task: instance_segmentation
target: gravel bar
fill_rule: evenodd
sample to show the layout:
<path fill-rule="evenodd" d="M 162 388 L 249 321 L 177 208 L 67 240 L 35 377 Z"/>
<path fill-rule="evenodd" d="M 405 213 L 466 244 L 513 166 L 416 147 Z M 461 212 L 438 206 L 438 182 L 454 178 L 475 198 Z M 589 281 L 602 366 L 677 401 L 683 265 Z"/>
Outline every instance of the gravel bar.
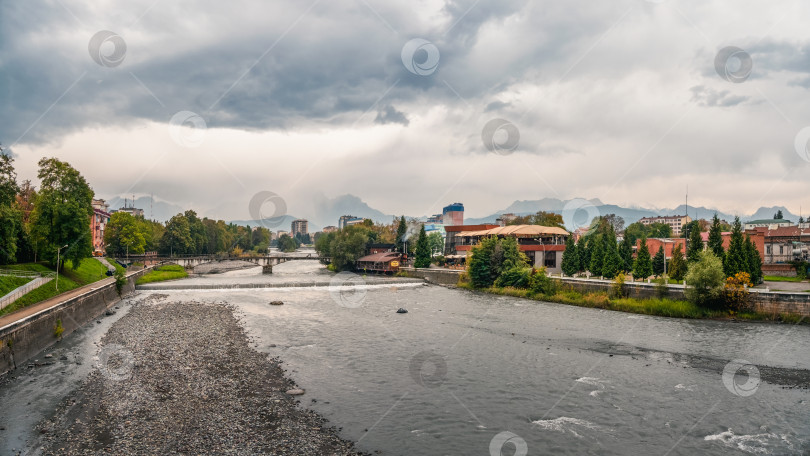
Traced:
<path fill-rule="evenodd" d="M 312 411 L 301 408 L 299 402 L 286 392 L 298 387 L 285 377 L 280 362 L 251 348 L 249 339 L 234 315 L 234 309 L 225 303 L 184 302 L 170 301 L 166 295 L 150 295 L 135 304 L 128 314 L 115 323 L 102 339 L 97 366 L 84 382 L 61 403 L 53 417 L 40 423 L 41 440 L 38 446 L 43 454 L 76 455 L 184 454 L 361 455 L 352 442 L 340 439 L 335 428 L 327 426 L 324 419 Z"/>

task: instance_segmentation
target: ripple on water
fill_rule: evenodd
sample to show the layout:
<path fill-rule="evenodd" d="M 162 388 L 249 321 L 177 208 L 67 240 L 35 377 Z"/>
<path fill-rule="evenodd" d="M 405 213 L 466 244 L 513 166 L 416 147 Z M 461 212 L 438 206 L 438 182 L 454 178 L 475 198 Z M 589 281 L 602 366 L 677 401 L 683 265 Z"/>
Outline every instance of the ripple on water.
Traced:
<path fill-rule="evenodd" d="M 532 424 L 544 430 L 565 433 L 569 433 L 578 438 L 585 438 L 585 435 L 595 433 L 606 433 L 612 430 L 603 426 L 597 425 L 586 420 L 570 417 L 559 417 L 554 419 L 532 421 Z"/>
<path fill-rule="evenodd" d="M 743 434 L 739 435 L 735 434 L 732 429 L 717 434 L 709 435 L 704 437 L 704 441 L 713 441 L 721 443 L 726 447 L 735 449 L 753 454 L 776 454 L 775 451 L 781 452 L 786 446 L 791 450 L 798 451 L 790 436 L 783 434 L 777 434 L 769 432 L 747 435 Z"/>

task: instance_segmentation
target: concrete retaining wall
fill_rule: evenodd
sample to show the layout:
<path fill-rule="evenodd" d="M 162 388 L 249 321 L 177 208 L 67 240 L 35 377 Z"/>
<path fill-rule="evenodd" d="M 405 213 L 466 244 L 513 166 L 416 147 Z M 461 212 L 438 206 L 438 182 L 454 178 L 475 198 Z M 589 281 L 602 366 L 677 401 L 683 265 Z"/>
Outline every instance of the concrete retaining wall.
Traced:
<path fill-rule="evenodd" d="M 408 267 L 399 269 L 409 274 L 410 276 L 423 279 L 427 282 L 442 285 L 457 285 L 459 276 L 464 271 L 445 269 L 421 268 L 415 268 Z"/>
<path fill-rule="evenodd" d="M 610 292 L 614 282 L 607 280 L 584 279 L 574 278 L 564 278 L 554 277 L 554 279 L 562 282 L 566 286 L 570 287 L 575 291 L 582 293 L 593 292 Z M 644 283 L 640 282 L 625 282 L 625 292 L 628 297 L 639 299 L 647 299 L 659 297 L 655 284 Z M 681 300 L 685 299 L 683 285 L 670 285 L 667 289 L 666 297 L 672 299 Z"/>
<path fill-rule="evenodd" d="M 93 290 L 89 291 L 9 325 L 0 329 L 0 374 L 22 364 L 44 349 L 56 342 L 54 331 L 57 325 L 57 320 L 61 320 L 64 330 L 62 337 L 66 336 L 88 322 L 96 318 L 120 300 L 114 282 Z M 132 293 L 135 288 L 134 281 L 150 269 L 145 269 L 130 275 L 122 292 L 124 294 Z M 12 347 L 8 347 L 8 341 L 12 341 Z"/>

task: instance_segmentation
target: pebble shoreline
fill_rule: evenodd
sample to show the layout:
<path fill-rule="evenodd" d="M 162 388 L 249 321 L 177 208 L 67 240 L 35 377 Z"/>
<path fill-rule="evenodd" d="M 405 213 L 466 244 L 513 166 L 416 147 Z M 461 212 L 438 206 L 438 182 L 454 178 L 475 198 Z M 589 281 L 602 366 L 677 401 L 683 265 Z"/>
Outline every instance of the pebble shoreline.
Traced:
<path fill-rule="evenodd" d="M 96 370 L 59 405 L 53 417 L 40 423 L 40 453 L 50 455 L 209 454 L 330 455 L 365 455 L 344 439 L 315 412 L 301 408 L 298 400 L 285 392 L 298 387 L 285 375 L 278 361 L 254 350 L 231 308 L 226 303 L 181 302 L 168 300 L 166 295 L 153 294 L 135 303 L 129 313 L 114 324 L 103 338 Z"/>

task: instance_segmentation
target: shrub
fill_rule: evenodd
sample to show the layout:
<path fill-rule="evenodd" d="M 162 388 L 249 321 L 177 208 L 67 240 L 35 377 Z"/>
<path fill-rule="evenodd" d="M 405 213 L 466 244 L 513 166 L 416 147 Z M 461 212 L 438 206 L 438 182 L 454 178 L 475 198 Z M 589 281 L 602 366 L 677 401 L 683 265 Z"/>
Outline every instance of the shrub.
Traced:
<path fill-rule="evenodd" d="M 685 296 L 693 303 L 703 306 L 709 306 L 716 305 L 721 300 L 725 279 L 722 261 L 709 250 L 699 251 L 698 261 L 690 264 L 686 278 L 686 283 Z"/>
<path fill-rule="evenodd" d="M 735 311 L 739 311 L 748 307 L 749 292 L 746 287 L 752 286 L 750 275 L 746 272 L 739 272 L 733 276 L 726 279 L 723 291 L 724 300 L 729 309 Z"/>
<path fill-rule="evenodd" d="M 445 266 L 446 262 L 446 258 L 444 256 L 440 255 L 435 257 L 434 256 L 433 260 L 436 265 L 441 267 Z"/>
<path fill-rule="evenodd" d="M 54 328 L 54 332 L 55 338 L 59 339 L 63 333 L 64 332 L 64 328 L 62 324 L 61 319 L 57 319 L 56 325 Z"/>
<path fill-rule="evenodd" d="M 127 281 L 125 275 L 124 270 L 120 268 L 116 268 L 114 275 L 115 279 L 115 285 L 118 295 L 122 296 L 123 289 Z"/>
<path fill-rule="evenodd" d="M 464 271 L 459 274 L 457 285 L 462 286 L 471 284 L 470 277 L 467 271 Z"/>
<path fill-rule="evenodd" d="M 624 272 L 619 272 L 614 279 L 611 288 L 611 297 L 616 298 L 621 298 L 626 297 L 626 289 L 625 282 L 626 278 Z"/>
<path fill-rule="evenodd" d="M 529 280 L 531 273 L 531 269 L 517 266 L 518 267 L 513 267 L 503 272 L 496 280 L 494 284 L 497 288 L 498 287 L 528 288 Z"/>
<path fill-rule="evenodd" d="M 549 295 L 554 294 L 555 290 L 555 283 L 547 276 L 545 267 L 542 267 L 538 269 L 532 268 L 528 280 L 528 287 L 531 293 Z"/>

